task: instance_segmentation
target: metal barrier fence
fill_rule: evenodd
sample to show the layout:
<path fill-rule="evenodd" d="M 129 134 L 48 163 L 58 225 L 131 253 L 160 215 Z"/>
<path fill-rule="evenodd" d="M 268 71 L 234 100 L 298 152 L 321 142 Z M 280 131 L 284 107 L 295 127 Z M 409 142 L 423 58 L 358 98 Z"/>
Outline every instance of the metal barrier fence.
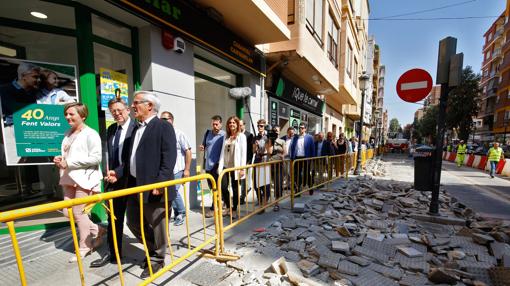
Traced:
<path fill-rule="evenodd" d="M 143 281 L 140 285 L 147 285 L 183 261 L 199 251 L 206 251 L 206 247 L 214 243 L 216 249 L 219 249 L 219 239 L 218 216 L 214 216 L 215 226 L 215 230 L 214 235 L 206 235 L 205 210 L 205 204 L 202 205 L 202 228 L 204 236 L 202 242 L 192 248 L 189 226 L 186 183 L 207 180 L 211 182 L 214 208 L 218 209 L 218 198 L 216 190 L 216 183 L 213 177 L 208 174 L 202 174 L 196 176 L 115 191 L 102 193 L 81 198 L 67 200 L 24 208 L 0 213 L 0 222 L 6 223 L 7 225 L 18 267 L 21 285 L 27 285 L 20 249 L 18 243 L 14 226 L 14 221 L 19 219 L 60 210 L 67 209 L 69 215 L 69 219 L 80 278 L 81 285 L 85 285 L 85 279 L 82 260 L 78 243 L 78 237 L 75 225 L 75 220 L 72 207 L 80 205 L 92 205 L 104 201 L 108 201 L 109 205 L 108 211 L 111 217 L 114 217 L 113 199 L 122 197 L 139 195 L 140 214 L 140 229 L 144 229 L 143 211 L 144 211 L 143 193 L 157 189 L 164 191 L 165 203 L 165 220 L 166 232 L 170 253 L 171 263 L 167 265 L 155 273 L 153 273 L 151 263 L 148 263 L 150 277 Z M 184 185 L 184 198 L 186 213 L 187 252 L 178 258 L 175 258 L 172 250 L 169 225 L 169 215 L 168 188 L 177 185 Z M 121 286 L 124 285 L 123 269 L 118 250 L 116 235 L 113 235 L 113 241 Z M 147 261 L 150 261 L 149 253 L 144 232 L 141 231 L 145 254 Z M 113 233 L 117 233 L 113 222 L 110 226 Z M 204 191 L 201 189 L 202 201 L 204 197 Z"/>
<path fill-rule="evenodd" d="M 226 254 L 224 250 L 225 232 L 237 226 L 255 215 L 264 211 L 268 208 L 278 206 L 281 201 L 289 199 L 292 209 L 294 205 L 294 199 L 308 190 L 311 194 L 314 189 L 321 187 L 341 178 L 347 178 L 350 171 L 356 168 L 357 160 L 357 152 L 339 155 L 297 159 L 292 161 L 288 160 L 272 161 L 221 170 L 217 183 L 211 175 L 206 174 L 154 184 L 98 194 L 82 198 L 51 203 L 0 213 L 0 221 L 7 224 L 18 266 L 21 285 L 26 285 L 25 273 L 14 227 L 14 221 L 23 218 L 64 209 L 68 210 L 70 223 L 81 283 L 85 286 L 85 280 L 72 207 L 83 204 L 92 205 L 104 201 L 108 201 L 109 205 L 108 211 L 113 218 L 113 199 L 126 196 L 139 195 L 140 213 L 140 228 L 144 230 L 143 219 L 143 193 L 156 189 L 163 189 L 165 197 L 165 222 L 171 263 L 153 274 L 151 263 L 148 263 L 150 276 L 139 285 L 147 285 L 177 265 L 201 250 L 206 257 L 222 260 L 236 260 L 238 256 Z M 184 185 L 189 182 L 199 182 L 203 180 L 210 181 L 214 212 L 214 235 L 207 236 L 206 231 L 204 192 L 200 187 L 202 199 L 202 230 L 204 235 L 199 244 L 192 246 L 189 225 L 189 211 L 186 186 L 184 190 L 184 198 L 186 213 L 186 220 L 187 252 L 176 259 L 173 254 L 169 226 L 168 186 Z M 121 285 L 125 285 L 116 238 L 114 234 L 113 241 Z M 372 150 L 362 152 L 362 166 L 375 155 Z M 147 261 L 150 261 L 149 252 L 143 230 L 142 241 Z M 214 253 L 205 247 L 214 243 Z M 248 199 L 251 192 L 251 204 L 247 201 L 243 203 L 241 199 Z M 115 224 L 111 223 L 112 232 L 116 233 Z M 229 217 L 226 224 L 223 219 L 224 215 Z"/>

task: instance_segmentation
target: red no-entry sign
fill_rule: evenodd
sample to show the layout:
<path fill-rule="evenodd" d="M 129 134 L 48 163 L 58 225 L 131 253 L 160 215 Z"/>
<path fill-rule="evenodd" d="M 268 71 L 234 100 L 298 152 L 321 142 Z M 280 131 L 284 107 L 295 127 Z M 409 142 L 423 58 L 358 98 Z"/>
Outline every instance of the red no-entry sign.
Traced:
<path fill-rule="evenodd" d="M 430 74 L 426 71 L 422 69 L 411 69 L 400 76 L 396 86 L 397 93 L 402 100 L 409 102 L 417 102 L 425 98 L 430 92 L 432 88 L 432 78 Z"/>

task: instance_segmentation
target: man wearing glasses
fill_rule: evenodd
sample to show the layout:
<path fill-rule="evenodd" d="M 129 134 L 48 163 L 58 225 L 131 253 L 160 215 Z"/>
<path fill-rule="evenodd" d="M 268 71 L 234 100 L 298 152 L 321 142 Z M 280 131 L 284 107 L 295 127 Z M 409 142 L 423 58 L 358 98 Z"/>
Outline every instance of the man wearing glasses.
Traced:
<path fill-rule="evenodd" d="M 176 138 L 174 129 L 172 125 L 157 118 L 160 105 L 160 100 L 155 94 L 149 91 L 137 91 L 134 95 L 134 99 L 131 105 L 138 123 L 134 132 L 130 150 L 131 154 L 126 168 L 129 173 L 128 186 L 131 187 L 169 181 L 174 179 L 173 171 L 176 160 Z M 150 258 L 139 278 L 143 279 L 150 276 L 149 262 L 154 274 L 165 266 L 165 258 L 168 246 L 166 231 L 165 214 L 165 189 L 155 189 L 143 193 L 143 218 L 144 230 L 141 229 L 140 218 L 140 207 L 139 196 L 129 197 L 127 205 L 127 225 L 140 242 L 142 242 L 142 230 L 147 240 L 147 246 Z M 168 205 L 176 198 L 175 187 L 168 187 Z"/>
<path fill-rule="evenodd" d="M 293 160 L 315 157 L 315 146 L 313 136 L 306 133 L 307 129 L 306 125 L 303 121 L 299 126 L 299 135 L 293 137 L 290 149 L 290 159 Z M 310 195 L 313 195 L 312 182 L 312 176 L 310 168 L 310 161 L 301 161 L 295 164 L 296 168 L 294 170 L 294 180 L 297 187 L 296 192 L 300 192 L 303 184 L 304 185 L 307 183 L 310 189 L 309 191 Z"/>
<path fill-rule="evenodd" d="M 105 187 L 106 191 L 112 191 L 127 188 L 127 177 L 124 171 L 124 167 L 129 157 L 129 146 L 132 134 L 135 127 L 135 122 L 129 116 L 129 109 L 126 102 L 121 99 L 114 98 L 108 102 L 108 108 L 114 119 L 115 123 L 109 126 L 107 130 L 107 172 L 104 180 L 109 184 Z M 115 220 L 114 221 L 109 213 L 109 221 L 110 227 L 108 227 L 108 243 L 109 253 L 102 257 L 91 262 L 90 267 L 95 268 L 104 266 L 109 263 L 116 263 L 115 252 L 113 241 L 113 234 L 110 224 L 115 223 L 117 245 L 118 245 L 119 254 L 122 258 L 122 243 L 124 220 L 128 197 L 118 197 L 113 200 L 113 208 Z"/>
<path fill-rule="evenodd" d="M 200 146 L 200 151 L 205 152 L 204 158 L 205 162 L 205 171 L 213 177 L 216 182 L 218 178 L 218 168 L 221 151 L 224 141 L 225 131 L 221 130 L 222 126 L 222 119 L 220 115 L 216 115 L 211 118 L 211 129 L 206 131 L 201 145 Z M 204 215 L 208 218 L 214 217 L 214 202 L 212 202 L 209 211 Z M 210 181 L 208 179 L 209 188 L 212 188 Z"/>
<path fill-rule="evenodd" d="M 174 179 L 186 178 L 190 176 L 190 168 L 192 159 L 192 155 L 191 146 L 188 137 L 180 130 L 175 128 L 176 137 L 177 145 L 177 157 L 175 166 L 173 171 L 174 175 Z M 177 190 L 176 199 L 172 203 L 172 207 L 174 211 L 174 225 L 177 226 L 184 224 L 184 219 L 186 215 L 186 209 L 182 197 L 179 192 L 185 192 L 183 185 L 179 185 Z M 168 122 L 173 125 L 174 123 L 174 117 L 172 113 L 168 111 L 165 111 L 161 113 L 160 119 Z"/>

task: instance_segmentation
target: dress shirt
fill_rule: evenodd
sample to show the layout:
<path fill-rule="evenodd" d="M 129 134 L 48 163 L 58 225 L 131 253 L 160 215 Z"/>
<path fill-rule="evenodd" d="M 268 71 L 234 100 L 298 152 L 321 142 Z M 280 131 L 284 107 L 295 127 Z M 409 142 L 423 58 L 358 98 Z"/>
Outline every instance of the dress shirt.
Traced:
<path fill-rule="evenodd" d="M 130 163 L 130 175 L 136 178 L 136 151 L 138 147 L 140 141 L 147 125 L 156 115 L 154 114 L 147 119 L 142 122 L 139 122 L 139 126 L 136 130 L 135 136 L 133 140 L 133 144 L 131 152 Z"/>
<path fill-rule="evenodd" d="M 304 157 L 305 155 L 305 150 L 304 141 L 305 137 L 304 135 L 302 136 L 300 135 L 297 140 L 296 149 L 296 156 L 299 157 Z"/>
<path fill-rule="evenodd" d="M 131 119 L 128 116 L 128 118 L 122 125 L 118 125 L 122 127 L 119 142 L 118 151 L 119 149 L 118 156 L 119 155 L 118 159 L 119 164 L 122 164 L 122 152 L 125 139 Z M 113 143 L 114 138 L 112 138 L 112 147 L 114 142 Z"/>

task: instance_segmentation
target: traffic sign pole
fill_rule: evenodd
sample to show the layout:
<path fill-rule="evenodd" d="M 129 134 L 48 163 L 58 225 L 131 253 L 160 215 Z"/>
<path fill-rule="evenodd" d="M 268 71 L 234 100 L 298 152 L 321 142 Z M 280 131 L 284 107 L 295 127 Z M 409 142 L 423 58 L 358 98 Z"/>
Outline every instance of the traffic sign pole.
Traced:
<path fill-rule="evenodd" d="M 445 121 L 448 95 L 452 87 L 457 85 L 460 83 L 462 64 L 462 54 L 456 54 L 456 49 L 457 39 L 452 37 L 446 37 L 440 41 L 439 50 L 436 83 L 441 84 L 441 91 L 439 105 L 439 109 L 437 121 L 437 127 L 436 144 L 433 173 L 433 188 L 429 210 L 429 214 L 434 215 L 439 215 L 439 198 L 442 162 L 443 145 L 446 128 Z"/>

